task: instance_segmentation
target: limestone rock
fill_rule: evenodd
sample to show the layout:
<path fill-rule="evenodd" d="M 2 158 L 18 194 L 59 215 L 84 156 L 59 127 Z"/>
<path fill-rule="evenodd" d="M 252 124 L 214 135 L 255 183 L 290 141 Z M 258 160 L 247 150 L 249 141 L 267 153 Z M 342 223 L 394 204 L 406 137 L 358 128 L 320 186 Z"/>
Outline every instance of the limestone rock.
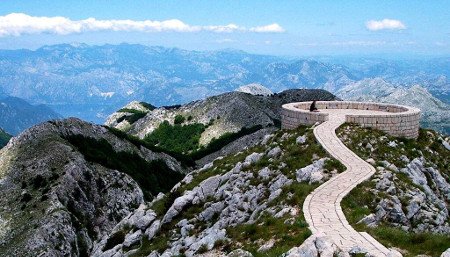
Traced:
<path fill-rule="evenodd" d="M 229 257 L 253 257 L 253 255 L 249 252 L 241 249 L 237 249 L 232 251 L 226 256 Z"/>
<path fill-rule="evenodd" d="M 243 165 L 246 166 L 252 165 L 253 164 L 260 160 L 264 154 L 262 153 L 253 153 L 251 154 L 245 158 Z"/>
<path fill-rule="evenodd" d="M 450 248 L 448 249 L 442 253 L 440 257 L 450 257 Z"/>
<path fill-rule="evenodd" d="M 324 177 L 323 170 L 324 163 L 327 158 L 323 158 L 323 159 L 318 160 L 307 166 L 296 171 L 296 177 L 298 182 L 304 182 L 302 181 L 309 182 L 309 185 L 310 184 L 322 181 Z"/>
<path fill-rule="evenodd" d="M 305 143 L 307 139 L 305 135 L 301 135 L 303 136 L 300 136 L 296 138 L 296 143 L 299 144 L 303 144 Z"/>
<path fill-rule="evenodd" d="M 272 149 L 268 152 L 267 156 L 271 158 L 275 158 L 279 156 L 280 154 L 281 156 L 282 151 L 280 147 L 278 146 Z"/>

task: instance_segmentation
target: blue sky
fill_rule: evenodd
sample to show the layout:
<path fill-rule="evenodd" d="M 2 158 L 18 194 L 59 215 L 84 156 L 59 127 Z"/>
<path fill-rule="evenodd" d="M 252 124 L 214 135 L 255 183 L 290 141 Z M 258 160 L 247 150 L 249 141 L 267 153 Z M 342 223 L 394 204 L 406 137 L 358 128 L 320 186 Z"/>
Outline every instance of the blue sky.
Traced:
<path fill-rule="evenodd" d="M 117 44 L 123 42 L 201 50 L 232 48 L 258 53 L 295 56 L 302 55 L 338 55 L 357 54 L 374 55 L 378 54 L 393 55 L 450 55 L 450 1 L 333 1 L 329 0 L 303 1 L 150 1 L 126 1 L 102 0 L 90 1 L 25 0 L 21 1 L 0 1 L 0 49 L 29 48 L 33 49 L 43 45 L 60 43 Z"/>

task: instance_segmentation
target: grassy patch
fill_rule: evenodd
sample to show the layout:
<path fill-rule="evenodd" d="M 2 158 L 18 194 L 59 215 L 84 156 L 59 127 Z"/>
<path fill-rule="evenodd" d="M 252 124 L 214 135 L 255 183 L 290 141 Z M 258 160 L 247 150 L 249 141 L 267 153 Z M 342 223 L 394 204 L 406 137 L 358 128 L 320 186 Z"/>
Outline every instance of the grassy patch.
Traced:
<path fill-rule="evenodd" d="M 251 252 L 255 257 L 270 256 L 278 256 L 295 246 L 301 245 L 311 234 L 310 230 L 305 225 L 306 223 L 303 218 L 299 218 L 292 224 L 285 224 L 283 219 L 277 219 L 267 215 L 258 220 L 258 223 L 250 224 L 243 224 L 227 228 L 227 234 L 233 243 L 239 242 L 242 246 L 241 247 L 246 250 Z M 255 244 L 255 241 L 261 239 L 265 241 L 272 239 L 273 237 L 276 241 L 273 248 L 270 249 L 266 252 L 258 252 L 259 245 Z"/>
<path fill-rule="evenodd" d="M 187 166 L 193 166 L 195 163 L 190 157 L 182 154 L 153 145 L 143 140 L 139 139 L 139 138 L 128 134 L 118 129 L 110 127 L 105 126 L 109 131 L 110 132 L 116 136 L 122 139 L 124 139 L 135 145 L 135 146 L 139 148 L 142 146 L 154 152 L 161 153 L 161 152 L 170 155 L 176 159 L 181 162 L 182 165 Z"/>
<path fill-rule="evenodd" d="M 199 149 L 199 141 L 202 133 L 205 131 L 206 127 L 205 125 L 199 123 L 183 125 L 178 124 L 172 125 L 167 121 L 165 121 L 160 124 L 158 128 L 151 133 L 145 136 L 144 140 L 150 144 L 159 146 L 164 149 L 186 154 L 195 150 Z"/>
<path fill-rule="evenodd" d="M 414 233 L 406 232 L 398 228 L 389 227 L 384 225 L 382 225 L 376 228 L 366 228 L 365 230 L 368 232 L 383 244 L 388 247 L 395 247 L 406 250 L 408 252 L 402 255 L 406 257 L 411 257 L 419 255 L 440 256 L 446 249 L 450 248 L 450 235 L 426 233 Z"/>
<path fill-rule="evenodd" d="M 121 112 L 126 113 L 131 115 L 125 115 L 116 120 L 119 123 L 125 120 L 132 124 L 139 120 L 140 119 L 146 116 L 148 112 L 133 109 L 123 108 L 118 111 L 119 112 Z"/>

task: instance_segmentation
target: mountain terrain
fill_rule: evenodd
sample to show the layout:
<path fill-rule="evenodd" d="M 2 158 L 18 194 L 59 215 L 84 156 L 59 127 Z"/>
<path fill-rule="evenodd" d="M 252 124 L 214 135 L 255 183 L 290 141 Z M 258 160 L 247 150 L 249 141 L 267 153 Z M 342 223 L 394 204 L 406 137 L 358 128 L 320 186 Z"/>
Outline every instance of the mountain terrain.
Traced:
<path fill-rule="evenodd" d="M 359 230 L 367 232 L 388 247 L 395 247 L 405 256 L 417 256 L 424 254 L 431 256 L 438 256 L 449 247 L 450 237 L 450 200 L 450 138 L 431 130 L 420 129 L 418 139 L 405 139 L 392 137 L 379 131 L 346 124 L 338 129 L 337 133 L 340 138 L 349 148 L 375 167 L 377 171 L 370 179 L 360 184 L 343 199 L 342 206 L 350 224 Z"/>
<path fill-rule="evenodd" d="M 134 137 L 130 130 L 91 124 L 75 118 L 46 122 L 35 126 L 14 137 L 6 147 L 0 150 L 0 202 L 0 252 L 7 256 L 43 255 L 48 256 L 257 256 L 357 256 L 364 255 L 364 249 L 355 248 L 348 252 L 343 251 L 325 237 L 312 237 L 302 211 L 302 204 L 308 194 L 318 186 L 345 169 L 339 162 L 331 157 L 315 139 L 311 127 L 302 126 L 292 131 L 278 129 L 273 119 L 279 117 L 276 110 L 282 103 L 312 97 L 318 100 L 335 100 L 335 96 L 323 90 L 289 90 L 272 96 L 262 96 L 239 92 L 232 92 L 181 106 L 158 108 L 142 102 L 132 102 L 116 115 L 137 116 L 136 123 L 157 111 L 176 112 L 169 121 L 174 133 L 184 133 L 181 128 L 194 120 L 213 125 L 210 118 L 228 119 L 230 123 L 241 129 L 237 133 L 225 134 L 227 139 L 212 147 L 216 141 L 212 140 L 198 151 L 169 151 L 159 144 Z M 376 174 L 351 192 L 343 201 L 343 208 L 350 223 L 357 229 L 366 231 L 392 249 L 392 254 L 401 252 L 403 256 L 438 256 L 450 247 L 449 228 L 449 164 L 450 138 L 431 130 L 421 130 L 417 141 L 390 137 L 382 132 L 345 124 L 337 132 L 342 141 L 355 152 L 377 168 Z M 212 111 L 234 106 L 231 101 L 243 103 L 261 117 L 240 123 L 247 118 L 245 112 L 234 112 L 234 120 L 222 113 L 220 118 Z M 199 151 L 205 151 L 194 164 L 188 160 Z M 196 106 L 211 106 L 209 111 L 196 111 Z M 255 130 L 242 131 L 241 126 L 259 127 Z M 189 122 L 189 116 L 179 110 L 190 110 L 192 117 Z"/>
<path fill-rule="evenodd" d="M 218 51 L 190 51 L 180 49 L 127 44 L 95 46 L 62 44 L 42 47 L 35 50 L 0 50 L 0 95 L 19 97 L 33 104 L 45 104 L 66 117 L 76 117 L 102 124 L 109 115 L 121 107 L 134 100 L 148 102 L 158 107 L 181 104 L 232 91 L 244 85 L 255 83 L 263 85 L 275 93 L 294 88 L 314 88 L 325 89 L 334 93 L 345 86 L 369 78 L 381 78 L 394 85 L 408 88 L 414 85 L 419 85 L 445 103 L 450 104 L 449 61 L 445 58 L 432 58 L 396 60 L 369 58 L 338 58 L 285 58 L 273 56 L 251 54 L 246 52 L 229 49 Z"/>
<path fill-rule="evenodd" d="M 0 127 L 10 134 L 16 135 L 33 125 L 49 120 L 58 119 L 63 117 L 52 110 L 52 109 L 47 106 L 43 105 L 32 105 L 22 99 L 15 97 L 7 97 L 0 100 Z"/>
<path fill-rule="evenodd" d="M 74 118 L 64 120 L 47 122 L 37 125 L 14 137 L 6 147 L 0 150 L 0 203 L 0 252 L 2 256 L 89 256 L 94 242 L 110 232 L 116 224 L 146 201 L 150 201 L 161 192 L 168 192 L 183 176 L 189 170 L 174 158 L 162 152 L 154 151 L 134 140 L 105 127 L 91 124 Z"/>
<path fill-rule="evenodd" d="M 334 95 L 324 90 L 310 89 L 290 89 L 277 94 L 269 95 L 258 95 L 240 92 L 232 92 L 206 98 L 207 99 L 192 102 L 184 105 L 157 108 L 152 110 L 148 109 L 146 114 L 137 120 L 124 118 L 135 115 L 132 110 L 142 111 L 145 107 L 135 102 L 129 104 L 110 116 L 105 124 L 127 132 L 129 134 L 143 138 L 155 131 L 165 120 L 172 124 L 176 123 L 176 117 L 179 116 L 186 120 L 183 124 L 199 124 L 208 125 L 200 135 L 199 144 L 204 146 L 214 138 L 218 138 L 226 133 L 238 131 L 245 127 L 249 128 L 259 125 L 264 127 L 276 125 L 280 125 L 281 115 L 281 105 L 290 102 L 298 101 L 327 100 L 338 100 Z"/>
<path fill-rule="evenodd" d="M 245 85 L 238 88 L 235 91 L 247 93 L 254 95 L 265 95 L 265 96 L 274 94 L 273 93 L 270 89 L 269 89 L 260 84 L 254 83 L 246 85 Z"/>
<path fill-rule="evenodd" d="M 108 114 L 133 100 L 150 102 L 158 106 L 184 103 L 209 96 L 231 91 L 243 85 L 258 82 L 265 85 L 270 85 L 271 90 L 277 92 L 290 88 L 307 87 L 317 87 L 330 80 L 336 81 L 340 79 L 345 80 L 350 74 L 343 68 L 336 65 L 329 65 L 309 60 L 287 61 L 279 57 L 249 54 L 241 51 L 229 50 L 206 52 L 190 51 L 173 48 L 153 47 L 126 44 L 97 46 L 79 45 L 66 45 L 45 46 L 34 51 L 26 50 L 0 51 L 0 91 L 7 95 L 20 97 L 32 103 L 42 103 L 48 105 L 64 116 L 75 116 L 102 123 Z"/>
<path fill-rule="evenodd" d="M 419 108 L 422 112 L 421 119 L 421 125 L 425 127 L 432 128 L 450 135 L 450 104 L 443 102 L 435 97 L 424 88 L 418 85 L 415 85 L 409 88 L 400 86 L 396 86 L 380 78 L 376 78 L 374 79 L 365 79 L 345 86 L 336 92 L 336 95 L 343 99 L 357 101 L 382 102 L 387 103 L 407 105 Z"/>

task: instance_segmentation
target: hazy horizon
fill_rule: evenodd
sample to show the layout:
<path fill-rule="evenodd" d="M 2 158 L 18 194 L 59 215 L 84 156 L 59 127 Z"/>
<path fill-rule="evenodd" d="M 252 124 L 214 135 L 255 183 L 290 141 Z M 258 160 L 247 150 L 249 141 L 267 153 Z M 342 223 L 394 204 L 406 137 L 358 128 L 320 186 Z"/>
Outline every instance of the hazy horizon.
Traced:
<path fill-rule="evenodd" d="M 442 1 L 425 2 L 421 1 L 362 1 L 277 1 L 251 2 L 233 1 L 229 2 L 179 1 L 97 1 L 93 2 L 79 1 L 43 1 L 35 2 L 0 2 L 0 49 L 36 49 L 42 46 L 66 43 L 85 43 L 91 45 L 114 44 L 126 43 L 152 46 L 175 47 L 190 50 L 200 50 L 239 49 L 250 53 L 283 56 L 321 56 L 358 55 L 430 56 L 446 56 L 450 54 L 450 21 L 446 10 L 450 9 L 450 2 Z"/>

